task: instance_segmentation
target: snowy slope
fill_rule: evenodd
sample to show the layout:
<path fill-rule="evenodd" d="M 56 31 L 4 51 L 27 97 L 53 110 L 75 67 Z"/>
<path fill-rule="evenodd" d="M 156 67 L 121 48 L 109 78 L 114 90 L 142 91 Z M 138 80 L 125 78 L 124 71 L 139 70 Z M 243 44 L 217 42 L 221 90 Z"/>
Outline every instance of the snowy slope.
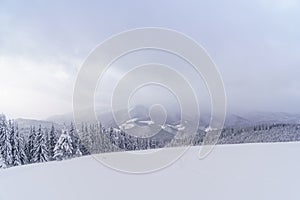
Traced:
<path fill-rule="evenodd" d="M 200 147 L 193 147 L 178 161 L 170 167 L 155 173 L 140 175 L 126 174 L 114 171 L 100 164 L 90 156 L 61 162 L 54 162 L 8 169 L 0 172 L 0 200 L 7 200 L 58 200 L 65 199 L 79 200 L 86 199 L 90 200 L 113 199 L 180 199 L 207 199 L 238 200 L 281 199 L 298 200 L 300 196 L 298 190 L 300 183 L 300 173 L 299 169 L 300 159 L 300 143 L 282 143 L 278 144 L 253 144 L 217 146 L 213 152 L 204 160 L 199 160 L 197 156 Z"/>

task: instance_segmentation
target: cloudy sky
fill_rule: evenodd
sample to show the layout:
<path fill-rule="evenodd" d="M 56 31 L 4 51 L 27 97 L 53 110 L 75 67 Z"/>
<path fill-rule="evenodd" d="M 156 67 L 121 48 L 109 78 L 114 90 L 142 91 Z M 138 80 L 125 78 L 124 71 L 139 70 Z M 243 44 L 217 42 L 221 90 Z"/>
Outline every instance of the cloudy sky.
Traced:
<path fill-rule="evenodd" d="M 129 29 L 141 27 L 161 27 L 173 29 L 184 33 L 193 38 L 205 48 L 217 65 L 221 73 L 225 84 L 228 101 L 228 110 L 232 112 L 267 111 L 300 112 L 300 17 L 300 2 L 296 0 L 263 0 L 241 1 L 221 1 L 217 0 L 207 1 L 160 1 L 156 0 L 146 1 L 60 1 L 28 1 L 0 0 L 0 112 L 6 113 L 10 117 L 23 117 L 43 119 L 56 114 L 61 114 L 72 111 L 72 96 L 75 79 L 82 63 L 92 49 L 110 36 Z"/>

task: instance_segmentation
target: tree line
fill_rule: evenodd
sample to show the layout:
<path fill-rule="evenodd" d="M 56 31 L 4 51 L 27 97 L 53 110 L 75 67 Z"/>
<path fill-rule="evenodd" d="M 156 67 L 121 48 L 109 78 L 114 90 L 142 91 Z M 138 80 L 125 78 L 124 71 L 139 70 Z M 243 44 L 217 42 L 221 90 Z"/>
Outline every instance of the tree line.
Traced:
<path fill-rule="evenodd" d="M 196 134 L 190 135 L 186 135 L 165 139 L 159 137 L 141 138 L 132 136 L 121 130 L 113 128 L 105 128 L 99 123 L 92 124 L 82 123 L 78 130 L 73 123 L 61 129 L 56 129 L 53 124 L 50 129 L 40 126 L 31 126 L 29 131 L 20 130 L 17 123 L 13 120 L 7 120 L 3 113 L 0 117 L 0 168 L 5 168 L 34 163 L 38 163 L 50 161 L 68 159 L 81 156 L 108 152 L 127 151 L 142 150 L 169 147 L 192 145 L 201 145 L 207 134 L 204 130 L 198 130 Z M 262 124 L 249 127 L 228 127 L 223 129 L 217 144 L 257 143 L 264 142 L 277 142 L 300 141 L 300 125 L 296 124 Z"/>
<path fill-rule="evenodd" d="M 153 148 L 163 147 L 165 142 L 148 138 L 138 138 L 127 134 L 123 131 L 112 128 L 104 128 L 101 124 L 97 123 L 94 124 L 82 123 L 78 131 L 73 123 L 68 126 L 64 126 L 62 130 L 57 130 L 53 124 L 50 129 L 45 128 L 40 125 L 37 127 L 31 126 L 28 134 L 24 131 L 20 130 L 17 123 L 13 120 L 8 120 L 5 115 L 1 114 L 0 117 L 0 168 L 5 168 L 34 163 L 40 163 L 49 161 L 69 159 L 86 155 L 109 152 L 133 150 L 143 150 Z"/>
<path fill-rule="evenodd" d="M 12 120 L 7 120 L 5 115 L 1 114 L 0 117 L 0 168 L 4 168 L 21 165 L 33 163 L 37 163 L 64 159 L 82 155 L 82 154 L 78 145 L 80 142 L 72 123 L 69 130 L 65 129 L 62 130 L 60 136 L 54 126 L 53 124 L 50 130 L 41 127 L 41 125 L 38 127 L 31 126 L 29 135 L 25 135 L 20 131 L 17 123 Z"/>

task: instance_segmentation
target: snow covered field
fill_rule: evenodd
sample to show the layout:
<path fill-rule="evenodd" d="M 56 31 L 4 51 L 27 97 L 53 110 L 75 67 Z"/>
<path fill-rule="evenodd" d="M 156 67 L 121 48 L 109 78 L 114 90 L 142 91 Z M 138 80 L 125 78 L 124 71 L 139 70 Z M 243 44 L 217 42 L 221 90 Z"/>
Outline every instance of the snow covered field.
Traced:
<path fill-rule="evenodd" d="M 66 200 L 85 199 L 89 200 L 110 199 L 179 199 L 212 199 L 233 200 L 284 199 L 295 200 L 300 198 L 299 188 L 300 184 L 300 142 L 292 143 L 262 144 L 223 145 L 217 146 L 211 154 L 204 160 L 198 160 L 199 147 L 192 147 L 183 157 L 170 167 L 155 173 L 140 175 L 127 174 L 114 171 L 102 165 L 90 156 L 59 162 L 52 162 L 44 164 L 36 164 L 28 166 L 23 166 L 0 171 L 0 200 L 58 200 L 62 199 Z"/>

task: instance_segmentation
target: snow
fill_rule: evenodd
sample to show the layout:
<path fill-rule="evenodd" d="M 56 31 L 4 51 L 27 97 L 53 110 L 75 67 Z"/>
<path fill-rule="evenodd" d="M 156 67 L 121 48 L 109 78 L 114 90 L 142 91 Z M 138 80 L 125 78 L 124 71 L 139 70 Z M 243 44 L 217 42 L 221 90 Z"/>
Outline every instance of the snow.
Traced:
<path fill-rule="evenodd" d="M 208 132 L 213 131 L 218 129 L 213 128 L 209 126 L 210 127 L 204 128 L 206 129 L 203 131 Z"/>
<path fill-rule="evenodd" d="M 119 127 L 123 130 L 127 130 L 135 127 L 135 125 L 133 124 L 123 124 Z"/>
<path fill-rule="evenodd" d="M 149 125 L 151 125 L 156 124 L 154 122 L 150 120 L 151 121 L 147 120 L 149 121 L 139 121 L 139 123 Z"/>
<path fill-rule="evenodd" d="M 170 133 L 175 133 L 173 132 L 181 131 L 185 130 L 185 126 L 184 126 L 181 124 L 176 125 L 164 124 L 166 125 L 162 125 L 161 128 L 166 131 Z"/>
<path fill-rule="evenodd" d="M 126 122 L 127 123 L 132 123 L 136 122 L 139 118 L 133 118 L 131 119 Z"/>
<path fill-rule="evenodd" d="M 119 127 L 124 130 L 130 129 L 135 127 L 135 124 L 134 123 L 139 119 L 137 118 L 133 118 L 129 120 L 124 123 Z"/>
<path fill-rule="evenodd" d="M 298 200 L 300 196 L 298 190 L 300 183 L 300 173 L 299 169 L 300 159 L 300 142 L 291 143 L 261 144 L 226 145 L 218 145 L 206 159 L 199 160 L 198 155 L 200 147 L 193 147 L 180 159 L 174 164 L 167 168 L 157 172 L 140 175 L 121 173 L 104 166 L 90 156 L 58 162 L 58 161 L 30 165 L 7 169 L 0 171 L 0 200 L 35 200 L 70 199 L 75 200 L 90 199 L 141 199 L 145 200 L 164 199 L 195 199 L 250 200 L 281 199 Z"/>
<path fill-rule="evenodd" d="M 182 131 L 185 130 L 185 126 L 181 125 L 183 124 L 179 124 L 174 127 L 177 128 L 178 131 Z"/>

